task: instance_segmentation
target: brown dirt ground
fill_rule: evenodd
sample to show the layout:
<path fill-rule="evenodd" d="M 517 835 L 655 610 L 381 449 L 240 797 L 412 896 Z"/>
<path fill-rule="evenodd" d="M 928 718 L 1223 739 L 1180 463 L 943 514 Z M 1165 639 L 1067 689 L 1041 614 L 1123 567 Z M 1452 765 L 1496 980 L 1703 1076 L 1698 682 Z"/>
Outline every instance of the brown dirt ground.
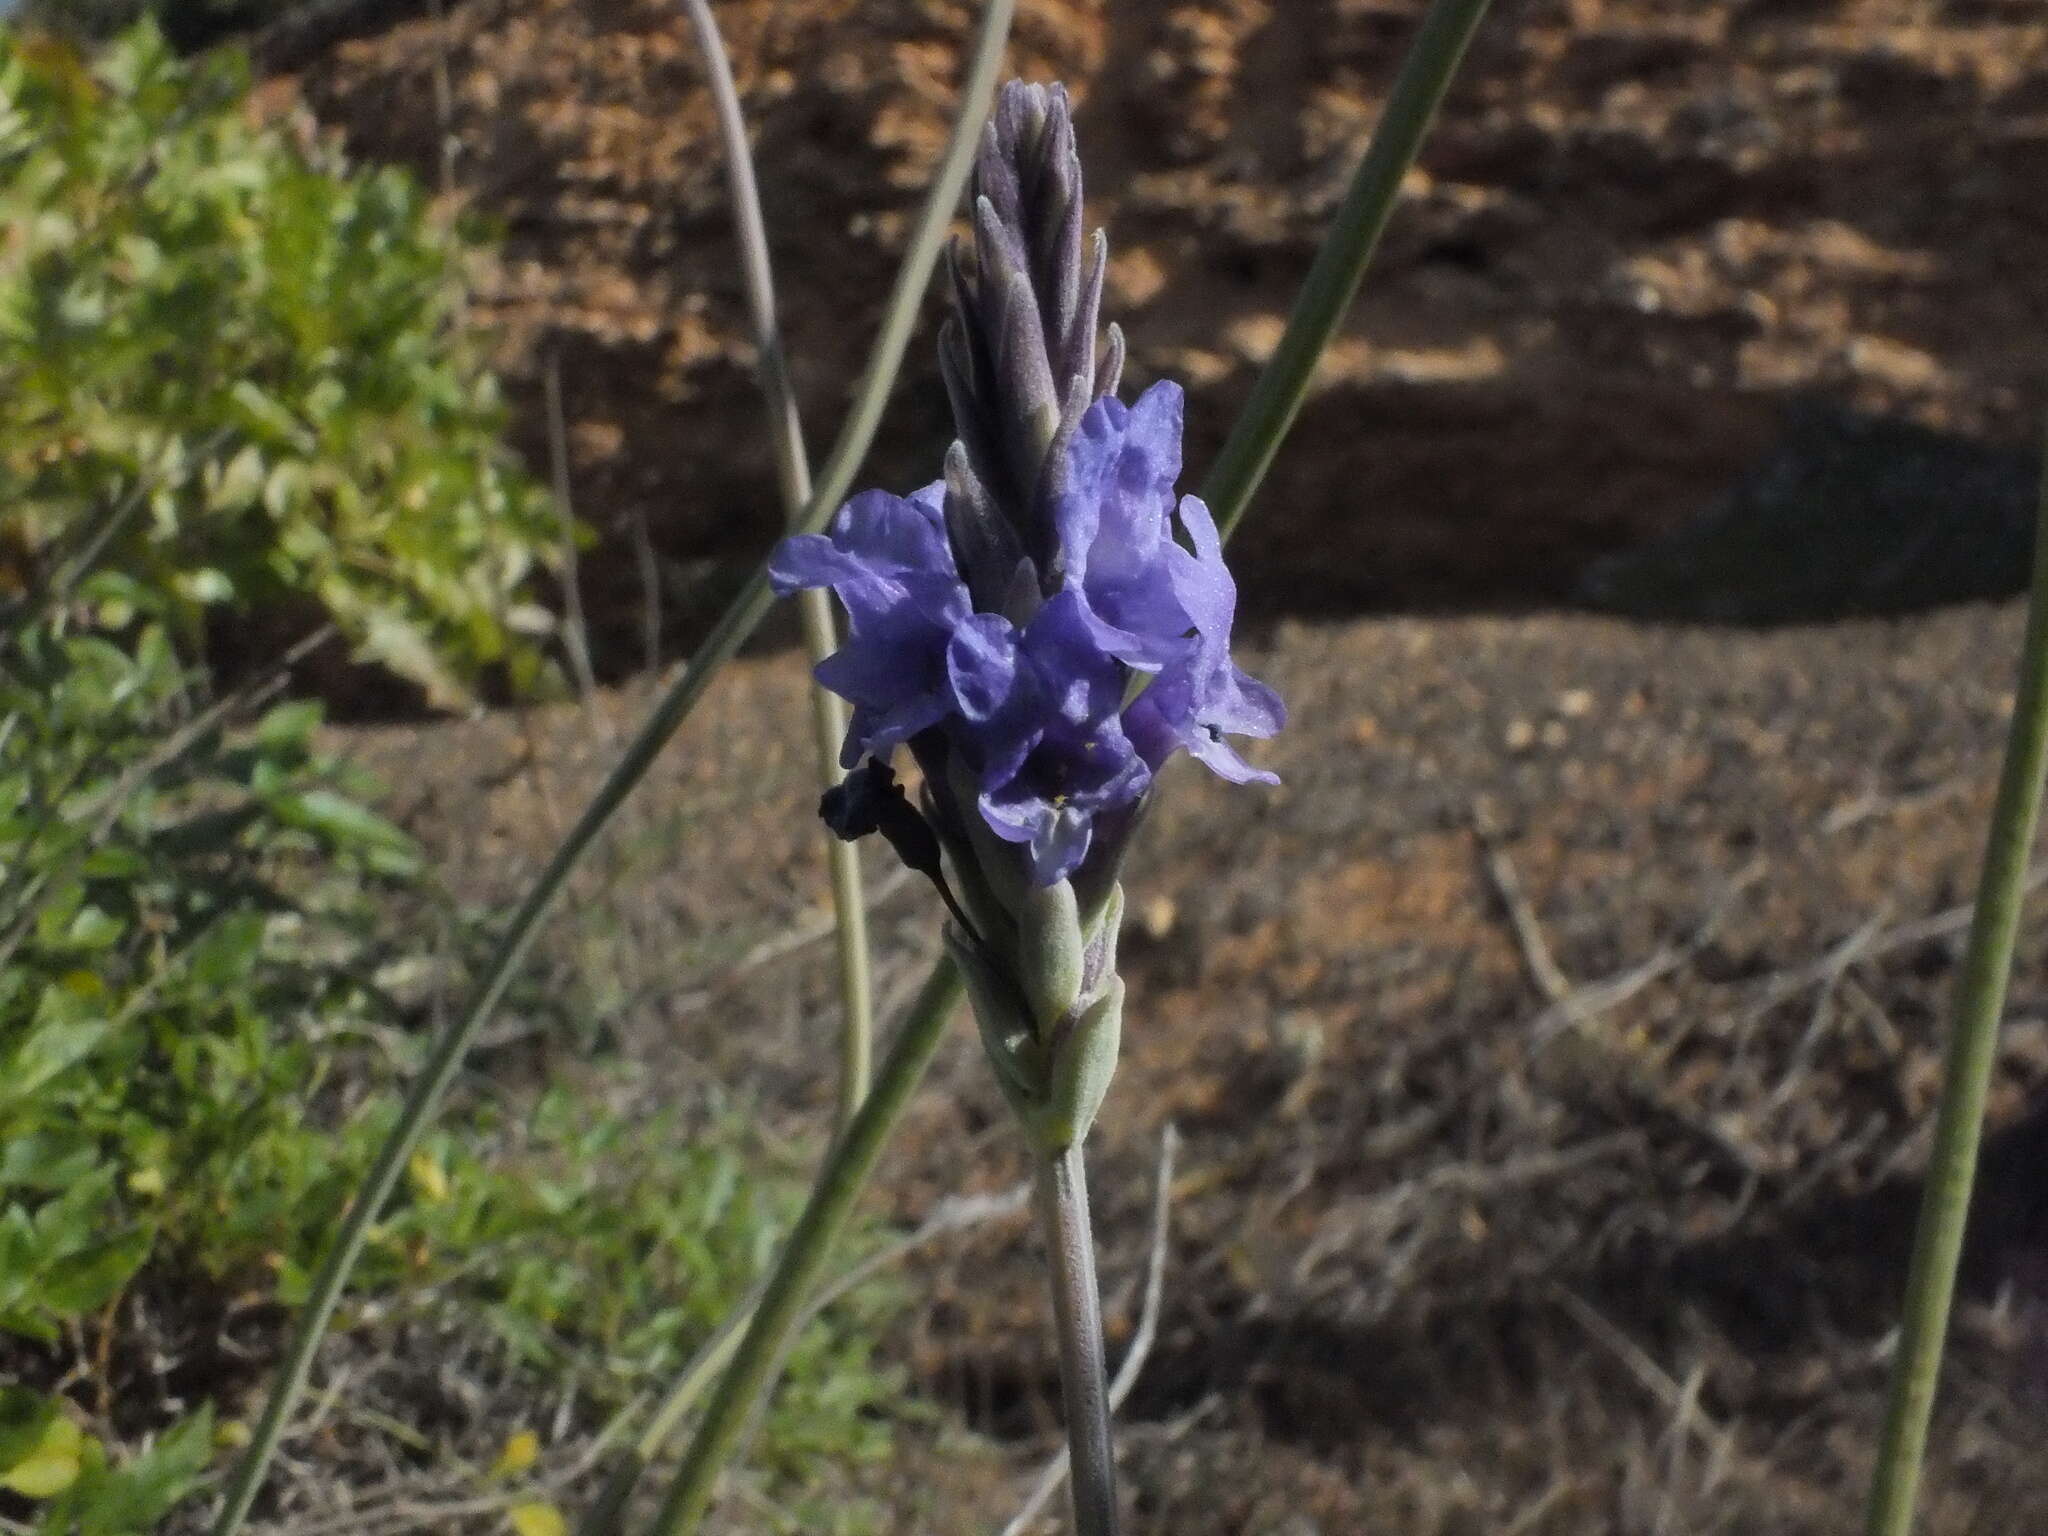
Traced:
<path fill-rule="evenodd" d="M 2030 0 L 1723 0 L 1515 0 L 1486 22 L 1354 313 L 1264 497 L 1264 536 L 1245 548 L 1252 591 L 1287 594 L 1286 612 L 1547 603 L 1571 596 L 1589 559 L 1667 531 L 1761 457 L 1789 403 L 1813 396 L 2000 443 L 2028 442 L 2044 384 L 2042 272 L 2048 265 L 2048 25 Z M 440 174 L 435 78 L 447 77 L 454 190 L 504 224 L 505 260 L 485 281 L 478 312 L 501 331 L 525 448 L 545 465 L 541 378 L 560 359 L 578 508 L 608 534 L 586 570 L 600 653 L 619 669 L 638 661 L 639 584 L 625 531 L 644 518 L 667 563 L 670 621 L 682 637 L 721 587 L 724 561 L 764 549 L 776 520 L 710 107 L 683 20 L 671 0 L 460 0 L 437 25 L 423 8 L 319 53 L 273 47 L 274 98 L 304 100 L 360 153 Z M 1135 383 L 1170 372 L 1192 388 L 1189 463 L 1205 464 L 1268 351 L 1420 9 L 1415 0 L 1025 0 L 1014 35 L 1013 67 L 1075 88 L 1094 217 L 1113 241 L 1108 312 L 1130 331 Z M 969 7 L 955 0 L 726 0 L 718 7 L 755 134 L 794 374 L 816 444 L 836 427 L 948 116 Z M 871 469 L 881 484 L 926 479 L 945 411 L 927 338 L 916 346 Z"/>
<path fill-rule="evenodd" d="M 1265 793 L 1176 774 L 1129 880 L 1127 1055 L 1094 1142 L 1106 1290 L 1120 1339 L 1130 1326 L 1158 1128 L 1170 1119 L 1183 1135 L 1161 1337 L 1123 1422 L 1135 1532 L 1848 1532 L 1880 1405 L 1885 1351 L 1959 935 L 2005 712 L 2018 614 L 1982 606 L 1921 619 L 1745 633 L 1554 617 L 1287 623 L 1254 662 L 1290 699 L 1295 721 L 1264 755 L 1286 783 Z M 600 1022 L 640 1061 L 649 1103 L 742 1088 L 781 1135 L 814 1138 L 833 1085 L 826 947 L 758 949 L 814 919 L 821 896 L 795 657 L 738 666 L 675 745 L 548 948 L 557 975 L 588 964 L 588 913 L 602 911 L 624 1002 Z M 2048 1529 L 2048 1482 L 2031 1445 L 2048 1387 L 2048 1210 L 2038 1177 L 2048 1131 L 2048 981 L 2039 923 L 2029 927 L 1997 1081 L 1994 1146 L 1933 1470 L 1930 1532 L 2016 1533 Z M 1013 1221 L 926 1250 L 911 1277 L 929 1303 L 893 1344 L 952 1431 L 908 1434 L 897 1530 L 988 1529 L 1051 1443 L 1056 1383 L 1030 1235 Z M 364 759 L 392 774 L 464 889 L 511 890 L 602 767 L 604 733 L 571 707 L 529 718 L 356 734 Z M 912 1224 L 948 1194 L 1007 1189 L 1023 1172 L 1018 1146 L 966 1028 L 950 1043 L 886 1165 L 878 1206 Z M 933 950 L 934 901 L 901 884 L 878 907 L 882 990 L 900 998 Z M 1509 918 L 1496 853 L 1578 1008 L 1550 1004 Z M 625 722 L 633 701 L 608 695 L 600 717 Z"/>

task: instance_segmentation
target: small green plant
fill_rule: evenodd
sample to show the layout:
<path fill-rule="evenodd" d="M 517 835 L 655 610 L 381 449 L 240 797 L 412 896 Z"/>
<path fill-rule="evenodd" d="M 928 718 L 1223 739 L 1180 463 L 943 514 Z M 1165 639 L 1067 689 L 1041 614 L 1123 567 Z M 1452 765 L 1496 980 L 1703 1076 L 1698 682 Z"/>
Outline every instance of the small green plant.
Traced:
<path fill-rule="evenodd" d="M 451 936 L 437 971 L 459 977 L 480 927 L 442 902 L 409 838 L 369 807 L 376 788 L 321 749 L 318 705 L 297 701 L 237 711 L 207 704 L 204 677 L 179 661 L 158 603 L 125 575 L 89 576 L 58 620 L 20 628 L 0 651 L 0 801 L 17 808 L 0 826 L 9 857 L 0 881 L 0 1355 L 56 1361 L 51 1378 L 77 1367 L 77 1326 L 110 1326 L 127 1291 L 158 1277 L 299 1304 L 326 1239 L 392 1127 L 394 1087 L 418 1066 L 420 1017 L 436 981 L 399 956 L 408 913 L 441 922 Z M 472 1096 L 410 1163 L 404 1198 L 376 1229 L 352 1292 L 378 1298 L 384 1316 L 430 1311 L 496 1337 L 532 1379 L 608 1413 L 673 1373 L 757 1281 L 800 1204 L 801 1178 L 774 1166 L 731 1115 L 687 1136 L 674 1116 L 622 1121 L 581 1091 Z M 764 1442 L 771 1474 L 795 1479 L 819 1457 L 858 1462 L 885 1447 L 889 1381 L 868 1359 L 881 1300 L 873 1290 L 848 1298 L 800 1342 Z M 130 1509 L 211 1441 L 166 1435 L 178 1457 L 115 1464 L 49 1399 L 43 1427 L 77 1464 L 58 1490 L 54 1464 L 14 1491 L 53 1499 L 50 1530 L 147 1530 L 80 1512 Z"/>
<path fill-rule="evenodd" d="M 351 794 L 361 786 L 316 748 L 317 705 L 282 704 L 243 724 L 201 705 L 199 679 L 178 661 L 163 620 L 142 615 L 143 595 L 123 576 L 106 572 L 86 582 L 85 609 L 127 621 L 119 628 L 35 626 L 17 632 L 0 668 L 0 801 L 15 809 L 0 828 L 9 856 L 0 887 L 0 1248 L 0 1329 L 50 1340 L 64 1321 L 108 1304 L 166 1232 L 203 1268 L 226 1273 L 272 1247 L 296 1247 L 346 1194 L 348 1173 L 288 1156 L 310 1084 L 352 1029 L 391 1011 L 378 986 L 372 903 L 418 873 L 411 842 Z"/>
<path fill-rule="evenodd" d="M 89 57 L 53 37 L 0 26 L 0 370 L 0 548 L 18 593 L 59 582 L 79 550 L 175 599 L 168 620 L 192 655 L 213 610 L 302 615 L 309 605 L 334 620 L 359 654 L 413 680 L 436 702 L 458 702 L 480 668 L 502 668 L 514 687 L 538 682 L 546 611 L 519 599 L 524 582 L 559 543 L 550 501 L 501 444 L 505 410 L 478 338 L 461 325 L 466 270 L 479 251 L 474 232 L 436 217 L 418 184 L 400 170 L 351 171 L 303 120 L 259 125 L 246 108 L 247 66 L 231 52 L 182 63 L 148 22 Z"/>
<path fill-rule="evenodd" d="M 362 1276 L 374 1284 L 404 1282 L 422 1302 L 482 1320 L 539 1379 L 611 1405 L 674 1373 L 761 1276 L 801 1206 L 802 1179 L 794 1169 L 774 1177 L 736 1115 L 690 1135 L 673 1113 L 635 1122 L 597 1110 L 588 1094 L 553 1088 L 516 1116 L 483 1107 L 429 1139 L 408 1164 L 407 1200 L 374 1234 Z M 889 1396 L 890 1379 L 866 1353 L 886 1290 L 871 1286 L 848 1297 L 835 1314 L 839 1327 L 813 1330 L 798 1342 L 791 1364 L 800 1384 L 776 1403 L 767 1447 L 773 1470 L 792 1475 L 817 1454 L 863 1459 L 887 1444 L 880 1423 L 868 1415 Z"/>
<path fill-rule="evenodd" d="M 157 1438 L 147 1450 L 119 1462 L 58 1401 L 21 1388 L 0 1388 L 0 1489 L 37 1502 L 41 1519 L 32 1529 L 40 1536 L 142 1536 L 153 1529 L 195 1483 L 213 1452 L 213 1415 L 203 1410 Z"/>

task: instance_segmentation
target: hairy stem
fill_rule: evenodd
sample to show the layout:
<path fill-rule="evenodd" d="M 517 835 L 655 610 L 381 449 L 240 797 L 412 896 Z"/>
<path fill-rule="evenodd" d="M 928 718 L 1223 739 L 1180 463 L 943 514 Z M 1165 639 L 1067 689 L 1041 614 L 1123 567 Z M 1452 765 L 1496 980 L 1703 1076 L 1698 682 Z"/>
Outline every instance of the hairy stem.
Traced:
<path fill-rule="evenodd" d="M 707 0 L 684 0 L 686 13 L 706 65 L 721 134 L 747 298 L 756 338 L 759 379 L 766 406 L 786 520 L 795 527 L 812 497 L 810 466 L 778 321 L 772 267 L 761 204 L 740 103 L 722 38 Z M 869 951 L 858 845 L 824 834 L 834 907 L 842 1010 L 841 1061 L 838 1124 L 843 1129 L 865 1096 L 871 1071 L 873 1019 Z M 810 690 L 812 735 L 819 779 L 828 790 L 844 777 L 838 758 L 847 720 L 840 700 L 814 681 Z M 821 588 L 802 592 L 799 605 L 807 652 L 814 665 L 833 653 L 838 643 L 830 595 Z"/>
<path fill-rule="evenodd" d="M 1910 1532 L 1974 1181 L 1983 1121 L 2041 801 L 2044 767 L 2048 765 L 2048 470 L 2044 472 L 2038 512 L 2030 600 L 2018 683 L 1964 963 L 1958 981 L 1955 1026 L 1947 1049 L 1942 1095 L 1912 1253 L 1887 1417 L 1868 1508 L 1868 1536 L 1906 1536 Z"/>
<path fill-rule="evenodd" d="M 1041 1161 L 1038 1172 L 1040 1214 L 1047 1245 L 1070 1457 L 1075 1536 L 1116 1536 L 1118 1522 L 1111 1417 L 1097 1281 L 1082 1148 L 1079 1142 Z"/>

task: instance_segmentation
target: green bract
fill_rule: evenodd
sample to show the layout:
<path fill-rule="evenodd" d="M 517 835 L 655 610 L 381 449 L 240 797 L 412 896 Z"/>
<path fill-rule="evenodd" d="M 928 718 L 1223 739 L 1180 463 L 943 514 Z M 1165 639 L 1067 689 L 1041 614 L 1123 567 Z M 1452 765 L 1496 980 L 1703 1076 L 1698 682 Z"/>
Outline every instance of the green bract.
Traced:
<path fill-rule="evenodd" d="M 77 549 L 108 535 L 99 563 L 176 595 L 178 633 L 196 636 L 205 609 L 303 611 L 308 599 L 338 623 L 359 654 L 412 679 L 437 703 L 459 702 L 480 668 L 503 666 L 515 686 L 534 682 L 542 665 L 531 637 L 548 619 L 517 594 L 559 536 L 550 502 L 499 442 L 506 412 L 477 340 L 459 325 L 473 235 L 432 214 L 424 192 L 402 171 L 353 172 L 299 120 L 258 125 L 245 105 L 246 67 L 230 54 L 183 64 L 147 23 L 88 60 L 63 43 L 0 26 L 0 423 L 0 581 L 18 594 L 50 580 Z"/>

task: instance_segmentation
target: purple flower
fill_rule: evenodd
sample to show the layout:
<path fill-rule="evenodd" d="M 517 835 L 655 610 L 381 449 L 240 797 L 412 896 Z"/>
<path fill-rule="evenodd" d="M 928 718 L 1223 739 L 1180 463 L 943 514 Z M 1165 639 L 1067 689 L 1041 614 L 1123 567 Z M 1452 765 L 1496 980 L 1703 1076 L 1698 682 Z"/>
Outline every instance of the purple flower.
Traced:
<path fill-rule="evenodd" d="M 1285 712 L 1276 694 L 1235 667 L 1228 652 L 1237 591 L 1223 559 L 1220 538 L 1204 504 L 1192 496 L 1179 501 L 1178 520 L 1193 549 L 1175 540 L 1175 484 L 1181 465 L 1183 398 L 1179 385 L 1162 380 L 1129 407 L 1108 396 L 1088 408 L 1070 444 L 1065 486 L 1056 512 L 1067 591 L 1079 594 L 1088 631 L 1105 652 L 1140 670 L 1159 672 L 1125 717 L 1147 763 L 1155 769 L 1180 746 L 1231 782 L 1277 782 L 1275 775 L 1252 768 L 1223 738 L 1225 733 L 1269 738 L 1284 724 Z"/>
<path fill-rule="evenodd" d="M 1266 739 L 1285 725 L 1285 707 L 1273 690 L 1236 668 L 1229 654 L 1229 637 L 1236 605 L 1236 585 L 1223 561 L 1220 535 L 1203 501 L 1189 495 L 1180 501 L 1177 515 L 1193 546 L 1192 552 L 1169 540 L 1164 553 L 1174 593 L 1193 628 L 1193 642 L 1183 655 L 1167 665 L 1126 712 L 1125 720 L 1146 763 L 1155 768 L 1180 746 L 1230 782 L 1278 783 L 1277 775 L 1253 767 L 1222 738 L 1227 733 Z"/>
<path fill-rule="evenodd" d="M 1069 590 L 1050 598 L 1022 630 L 1002 616 L 977 612 L 955 627 L 945 658 L 959 721 L 958 742 L 980 786 L 977 808 L 992 831 L 1006 841 L 1027 845 L 1033 882 L 1049 886 L 1074 872 L 1088 852 L 1095 815 L 1138 800 L 1152 777 L 1122 729 L 1118 716 L 1125 678 L 1123 669 L 1097 646 L 1079 597 Z"/>
<path fill-rule="evenodd" d="M 784 540 L 769 564 L 777 591 L 830 586 L 851 618 L 847 642 L 815 669 L 820 682 L 855 705 L 841 760 L 849 768 L 931 731 L 944 737 L 973 773 L 978 813 L 996 836 L 1025 847 L 1033 880 L 1048 885 L 1073 873 L 1095 843 L 1095 818 L 1140 800 L 1160 765 L 1182 748 L 1233 783 L 1278 781 L 1247 762 L 1225 737 L 1274 735 L 1286 717 L 1277 695 L 1235 667 L 1229 647 L 1237 597 L 1214 523 L 1198 498 L 1173 499 L 1181 458 L 1183 396 L 1177 385 L 1162 381 L 1131 406 L 1106 396 L 1084 412 L 1068 445 L 1055 512 L 1057 591 L 1040 603 L 1035 582 L 1009 582 L 1008 612 L 975 611 L 953 547 L 963 525 L 957 509 L 949 532 L 944 481 L 902 498 L 874 490 L 849 500 L 825 535 Z M 1122 702 L 1137 672 L 1156 673 L 1129 709 Z"/>
<path fill-rule="evenodd" d="M 926 772 L 928 810 L 951 849 L 967 848 L 973 818 L 1012 846 L 1035 884 L 1109 882 L 1156 769 L 1182 747 L 1227 780 L 1275 782 L 1243 759 L 1225 736 L 1270 737 L 1285 720 L 1279 698 L 1235 667 L 1229 652 L 1237 595 L 1206 507 L 1175 492 L 1181 468 L 1184 398 L 1177 384 L 1157 382 L 1129 407 L 1114 397 L 1124 351 L 1113 325 L 1105 357 L 1097 354 L 1107 242 L 1083 237 L 1081 168 L 1064 90 L 1014 83 L 1004 88 L 976 159 L 972 240 L 952 253 L 953 312 L 941 330 L 941 364 L 957 428 L 942 481 L 905 498 L 869 491 L 842 507 L 828 534 L 789 538 L 770 560 L 776 590 L 831 587 L 851 619 L 845 645 L 815 669 L 819 681 L 855 706 L 841 756 L 848 769 L 907 743 Z M 834 829 L 850 836 L 901 812 L 875 779 L 831 799 Z"/>
<path fill-rule="evenodd" d="M 1069 445 L 1063 488 L 1055 512 L 1066 589 L 1080 594 L 1084 621 L 1097 644 L 1107 653 L 1142 670 L 1157 670 L 1188 652 L 1193 621 L 1176 592 L 1172 576 L 1174 485 L 1181 467 L 1183 396 L 1178 384 L 1162 380 L 1128 407 L 1110 395 L 1098 400 L 1084 414 Z"/>
<path fill-rule="evenodd" d="M 956 571 L 942 518 L 943 483 L 933 483 L 905 498 L 874 490 L 854 496 L 836 515 L 828 535 L 800 535 L 784 540 L 769 559 L 770 582 L 781 596 L 806 588 L 831 587 L 847 610 L 850 630 L 845 644 L 814 669 L 818 682 L 854 705 L 841 755 L 842 767 L 853 768 L 865 754 L 885 759 L 896 746 L 942 721 L 952 708 L 946 669 L 946 647 L 953 628 L 970 612 L 967 591 Z"/>

